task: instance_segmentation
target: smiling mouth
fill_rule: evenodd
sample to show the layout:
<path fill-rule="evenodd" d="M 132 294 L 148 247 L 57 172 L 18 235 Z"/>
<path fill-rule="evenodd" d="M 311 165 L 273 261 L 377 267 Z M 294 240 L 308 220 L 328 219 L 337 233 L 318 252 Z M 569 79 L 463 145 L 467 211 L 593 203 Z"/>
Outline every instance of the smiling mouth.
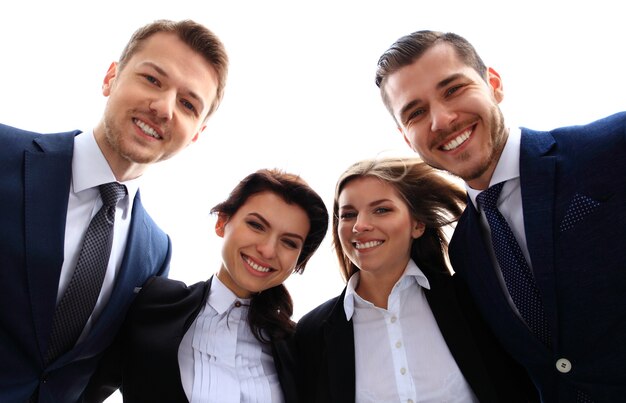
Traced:
<path fill-rule="evenodd" d="M 372 248 L 380 245 L 384 242 L 382 241 L 369 241 L 364 243 L 358 242 L 353 242 L 354 247 L 358 250 L 363 249 Z"/>
<path fill-rule="evenodd" d="M 244 258 L 247 264 L 254 270 L 262 273 L 266 273 L 272 271 L 271 267 L 268 267 L 262 266 L 253 261 L 247 256 L 244 257 Z"/>
<path fill-rule="evenodd" d="M 441 146 L 441 149 L 445 151 L 451 151 L 456 149 L 466 142 L 470 137 L 473 131 L 475 126 L 471 126 L 471 127 L 467 129 L 459 135 L 454 138 L 450 141 Z"/>
<path fill-rule="evenodd" d="M 136 118 L 133 118 L 133 121 L 137 127 L 139 127 L 142 131 L 142 132 L 151 137 L 156 139 L 161 140 L 162 138 L 154 129 L 144 122 Z"/>

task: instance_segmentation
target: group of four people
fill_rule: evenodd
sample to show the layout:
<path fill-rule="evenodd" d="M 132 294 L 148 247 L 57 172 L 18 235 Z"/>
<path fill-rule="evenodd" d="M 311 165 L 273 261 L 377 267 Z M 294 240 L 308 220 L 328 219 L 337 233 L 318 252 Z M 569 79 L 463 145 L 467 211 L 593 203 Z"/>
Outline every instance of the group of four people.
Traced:
<path fill-rule="evenodd" d="M 618 184 L 626 172 L 626 114 L 620 113 L 590 124 L 544 132 L 508 127 L 498 106 L 503 98 L 502 80 L 494 69 L 486 67 L 470 43 L 456 34 L 420 30 L 397 40 L 379 59 L 376 80 L 383 100 L 405 140 L 420 157 L 367 159 L 349 166 L 337 181 L 332 210 L 332 240 L 346 285 L 342 293 L 294 322 L 292 300 L 283 282 L 294 272 L 301 272 L 328 232 L 329 216 L 322 198 L 298 175 L 263 168 L 247 176 L 214 209 L 216 234 L 223 239 L 222 258 L 216 276 L 192 286 L 168 278 L 171 243 L 141 206 L 138 188 L 142 173 L 152 164 L 171 157 L 196 140 L 223 97 L 229 57 L 218 37 L 196 22 L 159 20 L 138 29 L 103 80 L 102 92 L 108 99 L 102 118 L 93 131 L 41 134 L 0 125 L 1 196 L 0 279 L 8 286 L 0 298 L 0 402 L 102 402 L 119 387 L 127 402 L 616 402 L 626 398 L 626 301 L 626 187 Z M 113 181 L 126 189 L 114 208 L 112 246 L 95 305 L 69 348 L 56 345 L 60 301 L 70 298 L 91 219 L 105 202 L 98 188 Z M 506 232 L 515 244 L 514 252 L 502 253 L 500 235 Z M 485 204 L 487 189 L 498 189 L 491 197 L 501 214 L 492 212 Z M 457 186 L 441 170 L 464 179 L 466 189 Z M 456 224 L 448 253 L 446 228 Z M 492 228 L 494 214 L 504 218 Z"/>

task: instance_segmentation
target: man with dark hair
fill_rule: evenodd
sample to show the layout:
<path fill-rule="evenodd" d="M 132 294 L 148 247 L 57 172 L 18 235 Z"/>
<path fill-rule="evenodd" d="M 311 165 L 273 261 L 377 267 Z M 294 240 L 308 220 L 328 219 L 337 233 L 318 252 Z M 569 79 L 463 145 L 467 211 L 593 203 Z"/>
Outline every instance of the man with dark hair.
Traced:
<path fill-rule="evenodd" d="M 539 391 L 543 402 L 623 402 L 626 394 L 626 186 L 619 184 L 626 176 L 626 113 L 618 113 L 583 126 L 564 127 L 545 132 L 508 126 L 499 107 L 504 95 L 501 76 L 492 68 L 487 68 L 471 44 L 459 35 L 432 31 L 418 31 L 398 39 L 379 59 L 376 80 L 384 102 L 408 145 L 429 164 L 464 179 L 468 193 L 468 206 L 456 227 L 449 249 L 453 269 L 466 281 L 485 318 L 509 353 L 525 367 Z"/>

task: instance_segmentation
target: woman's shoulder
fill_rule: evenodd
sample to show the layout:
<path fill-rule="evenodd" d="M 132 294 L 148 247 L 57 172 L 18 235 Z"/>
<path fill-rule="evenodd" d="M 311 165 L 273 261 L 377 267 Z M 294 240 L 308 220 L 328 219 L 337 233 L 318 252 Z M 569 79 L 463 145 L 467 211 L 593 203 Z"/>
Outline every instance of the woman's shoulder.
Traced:
<path fill-rule="evenodd" d="M 296 331 L 305 328 L 317 327 L 330 320 L 337 309 L 343 309 L 344 292 L 342 294 L 336 297 L 332 298 L 313 309 L 307 313 L 297 322 Z"/>
<path fill-rule="evenodd" d="M 182 281 L 172 279 L 161 276 L 154 276 L 148 279 L 140 290 L 133 305 L 148 303 L 162 303 L 167 304 L 176 302 L 187 299 L 202 299 L 203 296 L 211 281 L 202 281 L 189 286 Z"/>

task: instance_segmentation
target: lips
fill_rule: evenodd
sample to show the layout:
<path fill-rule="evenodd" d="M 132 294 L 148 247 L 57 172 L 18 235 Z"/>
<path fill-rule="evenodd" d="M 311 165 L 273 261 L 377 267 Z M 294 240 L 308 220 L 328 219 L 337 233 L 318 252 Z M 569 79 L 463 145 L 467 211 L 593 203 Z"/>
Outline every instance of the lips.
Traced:
<path fill-rule="evenodd" d="M 470 137 L 475 127 L 476 126 L 471 126 L 464 131 L 460 134 L 441 146 L 440 148 L 445 151 L 452 151 L 456 149 L 466 142 Z"/>
<path fill-rule="evenodd" d="M 354 247 L 358 250 L 372 248 L 380 245 L 384 242 L 383 241 L 377 240 L 376 241 L 372 241 L 362 242 L 357 241 L 353 242 Z"/>
<path fill-rule="evenodd" d="M 247 264 L 254 270 L 261 273 L 267 273 L 273 270 L 271 267 L 264 266 L 259 264 L 254 261 L 248 256 L 244 256 L 244 259 Z"/>
<path fill-rule="evenodd" d="M 153 128 L 146 123 L 136 118 L 133 118 L 133 121 L 137 127 L 139 127 L 142 131 L 144 133 L 149 136 L 158 140 L 162 140 L 162 136 Z"/>

